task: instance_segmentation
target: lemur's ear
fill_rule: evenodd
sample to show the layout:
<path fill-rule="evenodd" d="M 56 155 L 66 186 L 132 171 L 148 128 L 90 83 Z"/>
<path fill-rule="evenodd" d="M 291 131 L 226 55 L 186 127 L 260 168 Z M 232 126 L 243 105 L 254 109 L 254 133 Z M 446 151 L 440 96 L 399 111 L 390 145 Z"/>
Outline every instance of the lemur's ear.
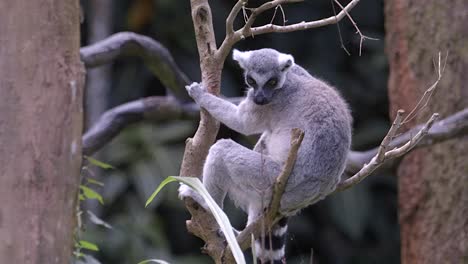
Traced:
<path fill-rule="evenodd" d="M 247 62 L 251 55 L 251 52 L 249 51 L 242 52 L 236 49 L 233 49 L 233 59 L 239 63 L 240 67 L 242 67 L 244 70 L 246 67 Z"/>
<path fill-rule="evenodd" d="M 278 57 L 278 61 L 281 71 L 285 71 L 291 68 L 294 64 L 294 59 L 291 55 L 287 54 L 280 53 Z"/>

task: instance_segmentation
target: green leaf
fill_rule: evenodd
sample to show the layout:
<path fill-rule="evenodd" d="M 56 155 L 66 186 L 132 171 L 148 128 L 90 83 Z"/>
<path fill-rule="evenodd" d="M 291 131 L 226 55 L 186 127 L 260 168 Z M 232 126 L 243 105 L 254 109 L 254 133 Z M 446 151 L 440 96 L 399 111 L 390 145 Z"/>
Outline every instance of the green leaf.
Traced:
<path fill-rule="evenodd" d="M 173 177 L 175 176 L 170 176 L 160 183 L 160 184 L 157 188 L 151 195 L 147 200 L 145 204 L 145 208 L 146 207 L 153 201 L 156 196 L 161 190 L 161 189 L 169 183 L 176 181 L 178 180 Z"/>
<path fill-rule="evenodd" d="M 101 204 L 105 204 L 104 203 L 102 196 L 98 193 L 92 189 L 83 185 L 80 185 L 80 188 L 83 192 L 83 194 L 86 198 L 91 199 L 97 199 Z"/>
<path fill-rule="evenodd" d="M 242 252 L 234 234 L 232 225 L 226 215 L 216 203 L 210 195 L 199 179 L 194 177 L 184 177 L 170 176 L 163 181 L 153 193 L 147 201 L 146 206 L 150 203 L 163 187 L 169 183 L 175 181 L 179 181 L 189 186 L 190 187 L 203 197 L 209 208 L 216 220 L 226 238 L 227 242 L 230 247 L 237 264 L 244 264 L 246 263 Z"/>
<path fill-rule="evenodd" d="M 99 250 L 98 246 L 93 243 L 89 242 L 90 241 L 81 240 L 78 242 L 78 246 L 83 249 L 86 249 L 94 251 L 99 251 Z"/>
<path fill-rule="evenodd" d="M 98 167 L 105 169 L 116 169 L 111 165 L 106 163 L 93 158 L 88 156 L 84 156 L 85 160 L 86 159 L 92 164 Z"/>
<path fill-rule="evenodd" d="M 79 200 L 81 201 L 86 200 L 85 196 L 83 194 L 79 194 Z"/>
<path fill-rule="evenodd" d="M 74 251 L 73 254 L 74 254 L 76 258 L 81 258 L 85 256 L 86 255 L 78 251 Z M 80 245 L 75 245 L 78 246 Z"/>
<path fill-rule="evenodd" d="M 156 259 L 147 259 L 149 260 L 144 260 L 138 263 L 139 264 L 155 263 L 162 264 L 170 264 L 167 262 L 162 260 Z"/>
<path fill-rule="evenodd" d="M 88 183 L 97 185 L 103 187 L 104 185 L 105 184 L 97 180 L 90 178 L 86 178 L 86 179 Z"/>

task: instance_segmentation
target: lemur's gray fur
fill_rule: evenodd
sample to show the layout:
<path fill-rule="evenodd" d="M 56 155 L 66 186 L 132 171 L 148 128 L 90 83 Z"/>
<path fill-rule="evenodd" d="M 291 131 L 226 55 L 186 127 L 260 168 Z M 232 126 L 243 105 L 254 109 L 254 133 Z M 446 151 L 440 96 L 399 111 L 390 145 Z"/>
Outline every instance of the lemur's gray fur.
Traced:
<path fill-rule="evenodd" d="M 306 70 L 295 64 L 293 56 L 271 49 L 262 49 L 243 52 L 234 49 L 233 57 L 243 69 L 248 90 L 246 98 L 237 106 L 225 100 L 208 93 L 201 84 L 195 83 L 187 87 L 187 91 L 194 100 L 215 118 L 230 128 L 244 135 L 262 134 L 253 151 L 231 140 L 221 139 L 211 147 L 203 171 L 203 184 L 217 203 L 222 207 L 226 194 L 249 215 L 248 223 L 254 221 L 271 200 L 272 187 L 286 159 L 290 146 L 291 128 L 301 128 L 305 134 L 293 171 L 289 178 L 281 203 L 281 211 L 286 215 L 290 215 L 324 197 L 335 189 L 344 170 L 347 156 L 351 141 L 351 116 L 347 105 L 335 89 L 324 82 L 311 76 Z M 204 205 L 203 201 L 186 187 L 180 189 L 181 196 L 192 196 Z M 260 259 L 276 258 L 282 253 L 262 255 L 260 251 Z"/>

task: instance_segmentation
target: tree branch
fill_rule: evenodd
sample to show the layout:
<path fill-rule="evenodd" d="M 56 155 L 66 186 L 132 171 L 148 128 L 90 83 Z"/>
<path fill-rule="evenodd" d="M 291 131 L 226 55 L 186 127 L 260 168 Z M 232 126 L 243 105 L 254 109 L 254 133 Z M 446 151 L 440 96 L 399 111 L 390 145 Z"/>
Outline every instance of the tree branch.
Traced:
<path fill-rule="evenodd" d="M 305 21 L 298 23 L 285 26 L 281 26 L 269 24 L 262 26 L 251 28 L 250 30 L 244 31 L 243 29 L 236 31 L 244 37 L 250 35 L 254 36 L 262 34 L 275 32 L 276 33 L 283 33 L 304 30 L 315 28 L 337 23 L 346 16 L 355 5 L 359 3 L 360 0 L 353 0 L 347 4 L 338 14 L 338 15 L 318 20 L 306 22 Z"/>
<path fill-rule="evenodd" d="M 93 154 L 107 144 L 125 128 L 131 125 L 144 120 L 152 120 L 161 121 L 183 119 L 195 119 L 199 117 L 200 107 L 194 103 L 182 103 L 172 97 L 162 96 L 153 96 L 129 102 L 110 109 L 103 114 L 84 135 L 82 139 L 83 150 L 83 154 L 88 156 Z M 244 98 L 238 97 L 227 99 L 234 104 L 237 104 Z"/>
<path fill-rule="evenodd" d="M 299 148 L 302 143 L 304 136 L 304 131 L 297 128 L 293 128 L 291 132 L 291 138 L 290 149 L 286 161 L 280 174 L 276 179 L 276 181 L 273 187 L 272 199 L 267 212 L 267 217 L 272 220 L 278 215 L 280 207 L 280 203 L 281 199 L 286 187 L 287 182 L 294 166 L 297 157 L 297 153 Z"/>
<path fill-rule="evenodd" d="M 184 102 L 191 100 L 184 89 L 185 85 L 189 84 L 189 80 L 186 75 L 182 72 L 175 62 L 169 51 L 161 44 L 155 40 L 145 36 L 130 32 L 119 32 L 103 40 L 91 45 L 80 48 L 81 59 L 88 68 L 96 67 L 110 62 L 122 56 L 136 56 L 141 57 L 152 72 L 160 80 L 162 84 L 170 90 L 176 97 Z"/>
<path fill-rule="evenodd" d="M 365 164 L 356 174 L 348 179 L 342 180 L 335 191 L 341 191 L 349 188 L 359 183 L 382 165 L 387 160 L 401 156 L 408 153 L 411 149 L 415 147 L 424 136 L 426 136 L 429 130 L 432 126 L 439 115 L 437 113 L 433 114 L 429 120 L 425 123 L 415 136 L 410 137 L 405 144 L 397 148 L 387 151 L 390 143 L 395 134 L 402 124 L 402 119 L 403 111 L 399 110 L 395 119 L 388 133 L 377 150 L 377 154 L 370 160 L 369 164 Z"/>
<path fill-rule="evenodd" d="M 226 20 L 226 36 L 230 36 L 234 34 L 234 29 L 233 24 L 235 19 L 240 11 L 244 6 L 247 2 L 249 0 L 238 0 L 238 1 L 234 6 L 228 16 Z"/>
<path fill-rule="evenodd" d="M 430 128 L 427 133 L 414 147 L 417 148 L 433 145 L 443 141 L 451 139 L 468 134 L 468 108 L 467 108 L 433 124 Z M 348 158 L 346 170 L 347 174 L 355 174 L 378 153 L 378 148 L 374 148 L 366 151 L 350 151 Z M 388 145 L 388 149 L 391 149 L 400 147 L 407 142 L 411 140 L 411 138 L 424 128 L 425 125 L 421 124 L 413 128 L 392 140 Z"/>
<path fill-rule="evenodd" d="M 353 25 L 356 30 L 356 33 L 359 34 L 360 38 L 359 52 L 359 56 L 361 56 L 362 47 L 363 41 L 366 39 L 373 40 L 377 40 L 379 39 L 369 37 L 364 35 L 360 30 L 356 23 L 349 13 L 345 9 L 341 3 L 337 0 L 334 0 L 334 1 L 342 10 L 348 18 Z M 344 47 L 343 43 L 342 46 Z M 345 51 L 347 51 L 346 48 Z"/>
<path fill-rule="evenodd" d="M 175 118 L 180 118 L 184 112 L 180 104 L 175 100 L 170 97 L 150 97 L 126 103 L 106 111 L 90 129 L 83 135 L 83 155 L 90 155 L 101 148 L 113 138 L 120 133 L 123 128 L 129 125 L 148 118 L 149 117 L 163 120 Z"/>
<path fill-rule="evenodd" d="M 232 25 L 231 24 L 226 28 L 227 34 L 220 47 L 216 53 L 216 57 L 223 63 L 233 45 L 242 39 L 245 39 L 246 37 L 275 32 L 278 33 L 283 33 L 304 30 L 315 28 L 337 23 L 343 19 L 347 15 L 351 18 L 349 15 L 350 10 L 361 1 L 359 0 L 353 0 L 344 7 L 340 5 L 342 9 L 338 14 L 327 18 L 306 22 L 305 21 L 290 25 L 283 25 L 281 26 L 272 24 L 272 23 L 265 25 L 252 28 L 253 24 L 258 16 L 262 13 L 270 9 L 275 8 L 279 5 L 289 3 L 301 2 L 304 0 L 272 0 L 274 1 L 269 1 L 254 9 L 247 20 L 246 24 L 240 29 L 231 34 Z M 245 1 L 239 0 L 234 7 L 227 19 L 230 23 L 234 21 L 235 17 L 238 13 L 240 3 Z M 371 38 L 361 35 L 361 40 Z M 355 25 L 354 21 L 351 22 Z"/>

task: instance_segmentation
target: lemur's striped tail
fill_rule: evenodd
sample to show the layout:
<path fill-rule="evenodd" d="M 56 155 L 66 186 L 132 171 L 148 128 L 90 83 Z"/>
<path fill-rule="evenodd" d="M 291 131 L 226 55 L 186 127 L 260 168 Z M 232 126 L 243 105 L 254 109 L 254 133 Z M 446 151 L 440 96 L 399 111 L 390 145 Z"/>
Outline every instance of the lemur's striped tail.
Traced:
<path fill-rule="evenodd" d="M 287 229 L 287 217 L 283 217 L 271 230 L 271 233 L 265 233 L 264 237 L 258 238 L 255 242 L 255 249 L 257 261 L 258 264 L 286 264 L 285 256 L 285 252 Z"/>

